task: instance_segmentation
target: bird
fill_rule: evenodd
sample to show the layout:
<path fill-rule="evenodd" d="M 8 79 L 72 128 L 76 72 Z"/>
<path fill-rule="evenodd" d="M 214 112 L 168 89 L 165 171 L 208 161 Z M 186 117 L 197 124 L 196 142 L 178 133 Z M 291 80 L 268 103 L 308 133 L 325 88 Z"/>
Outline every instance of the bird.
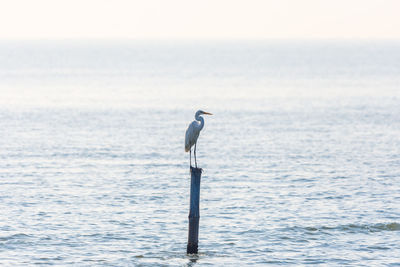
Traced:
<path fill-rule="evenodd" d="M 185 152 L 189 152 L 190 150 L 190 167 L 192 167 L 191 162 L 191 149 L 194 144 L 194 151 L 195 165 L 197 169 L 196 150 L 196 146 L 199 135 L 204 126 L 204 118 L 200 115 L 214 115 L 211 113 L 200 110 L 198 110 L 195 114 L 195 120 L 189 124 L 189 125 L 186 131 L 185 138 Z"/>

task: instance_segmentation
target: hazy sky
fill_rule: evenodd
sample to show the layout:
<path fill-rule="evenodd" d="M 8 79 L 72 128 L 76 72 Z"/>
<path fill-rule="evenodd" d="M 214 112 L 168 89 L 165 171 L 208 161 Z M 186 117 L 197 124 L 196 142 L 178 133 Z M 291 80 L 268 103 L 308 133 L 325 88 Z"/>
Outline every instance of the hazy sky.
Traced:
<path fill-rule="evenodd" d="M 114 38 L 163 39 L 212 39 L 235 38 L 241 39 L 270 38 L 400 38 L 400 0 L 255 0 L 144 0 L 140 1 L 132 0 L 6 0 L 0 2 L 0 38 Z"/>

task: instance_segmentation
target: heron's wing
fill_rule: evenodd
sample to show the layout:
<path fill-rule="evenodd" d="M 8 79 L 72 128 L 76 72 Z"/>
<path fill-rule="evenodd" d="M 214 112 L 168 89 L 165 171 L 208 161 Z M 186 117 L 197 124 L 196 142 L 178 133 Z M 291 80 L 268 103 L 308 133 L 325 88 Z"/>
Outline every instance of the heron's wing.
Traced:
<path fill-rule="evenodd" d="M 193 132 L 194 126 L 193 128 L 192 122 L 188 127 L 186 131 L 185 138 L 185 150 L 187 153 L 190 149 L 192 145 L 193 146 L 194 143 L 192 142 Z"/>
<path fill-rule="evenodd" d="M 197 128 L 198 124 L 196 121 L 193 121 L 188 127 L 186 131 L 185 140 L 185 150 L 187 153 L 190 149 L 196 142 L 198 138 L 199 134 L 198 127 Z"/>

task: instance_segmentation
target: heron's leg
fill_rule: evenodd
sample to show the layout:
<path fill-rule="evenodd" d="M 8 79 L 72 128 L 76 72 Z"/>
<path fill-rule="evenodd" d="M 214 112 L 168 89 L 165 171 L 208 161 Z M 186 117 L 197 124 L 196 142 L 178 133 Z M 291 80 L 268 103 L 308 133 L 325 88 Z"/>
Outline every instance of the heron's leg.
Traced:
<path fill-rule="evenodd" d="M 191 163 L 191 147 L 190 150 L 190 168 L 192 166 Z"/>
<path fill-rule="evenodd" d="M 197 141 L 195 144 L 194 152 L 195 164 L 196 169 L 197 168 L 197 164 L 196 153 L 196 149 Z"/>

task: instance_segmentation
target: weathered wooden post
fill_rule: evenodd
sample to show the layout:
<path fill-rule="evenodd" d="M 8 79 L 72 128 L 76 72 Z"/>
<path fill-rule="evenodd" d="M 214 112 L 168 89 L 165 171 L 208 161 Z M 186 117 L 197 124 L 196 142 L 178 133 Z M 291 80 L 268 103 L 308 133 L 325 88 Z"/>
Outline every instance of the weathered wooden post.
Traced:
<path fill-rule="evenodd" d="M 187 254 L 198 254 L 198 244 L 199 222 L 200 214 L 199 210 L 200 190 L 200 185 L 202 169 L 198 168 L 190 167 L 191 175 L 190 199 L 190 210 L 188 218 L 189 218 L 189 226 L 188 237 L 187 250 Z"/>

